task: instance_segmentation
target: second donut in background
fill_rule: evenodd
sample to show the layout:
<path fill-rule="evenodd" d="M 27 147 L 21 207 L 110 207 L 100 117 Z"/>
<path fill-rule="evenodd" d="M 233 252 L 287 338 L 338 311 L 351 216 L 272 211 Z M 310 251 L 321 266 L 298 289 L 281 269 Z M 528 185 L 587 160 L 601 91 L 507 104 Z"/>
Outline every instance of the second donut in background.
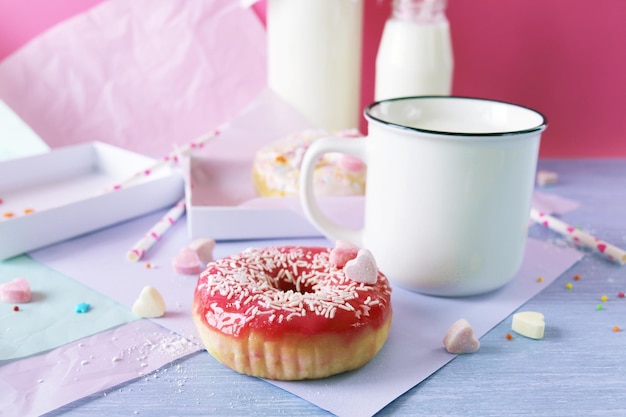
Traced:
<path fill-rule="evenodd" d="M 290 197 L 297 196 L 299 192 L 299 184 L 300 168 L 305 152 L 312 143 L 319 139 L 332 136 L 345 137 L 362 137 L 356 129 L 333 132 L 317 129 L 309 129 L 285 137 L 259 150 L 256 155 L 253 165 L 252 175 L 256 191 L 260 196 L 269 197 Z M 320 158 L 316 166 L 314 176 L 314 188 L 316 194 L 330 196 L 363 195 L 365 191 L 365 181 L 366 167 L 362 161 L 354 157 L 337 153 L 329 153 Z"/>

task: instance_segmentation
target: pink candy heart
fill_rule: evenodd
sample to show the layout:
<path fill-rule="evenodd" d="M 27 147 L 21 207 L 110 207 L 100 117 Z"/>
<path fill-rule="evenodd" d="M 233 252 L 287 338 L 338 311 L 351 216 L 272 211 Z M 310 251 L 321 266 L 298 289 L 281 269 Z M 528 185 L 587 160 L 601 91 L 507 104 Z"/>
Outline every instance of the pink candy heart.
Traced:
<path fill-rule="evenodd" d="M 207 238 L 199 238 L 190 243 L 188 247 L 196 252 L 200 261 L 205 264 L 207 264 L 213 261 L 213 251 L 216 244 L 215 240 Z"/>
<path fill-rule="evenodd" d="M 446 349 L 450 353 L 456 354 L 471 353 L 476 351 L 480 348 L 480 343 L 476 337 L 475 337 L 473 329 L 469 322 L 465 319 L 460 319 L 451 326 L 444 336 L 443 343 Z"/>
<path fill-rule="evenodd" d="M 23 278 L 17 278 L 13 280 L 0 285 L 0 300 L 4 302 L 13 303 L 25 303 L 31 301 L 31 292 L 29 283 L 27 279 Z"/>
<path fill-rule="evenodd" d="M 339 268 L 343 268 L 349 260 L 353 259 L 356 257 L 359 250 L 359 247 L 348 242 L 340 240 L 336 242 L 335 247 L 331 250 L 329 258 L 329 262 Z"/>
<path fill-rule="evenodd" d="M 366 249 L 360 249 L 355 258 L 348 261 L 344 266 L 344 270 L 346 277 L 354 281 L 368 284 L 372 284 L 376 283 L 378 274 L 378 269 L 374 258 L 371 252 Z"/>
<path fill-rule="evenodd" d="M 192 249 L 188 247 L 182 248 L 177 256 L 175 256 L 172 262 L 174 269 L 177 273 L 188 275 L 192 275 L 197 274 L 201 272 L 201 263 L 197 253 Z"/>
<path fill-rule="evenodd" d="M 339 166 L 345 170 L 351 172 L 359 172 L 361 171 L 366 167 L 363 161 L 357 158 L 347 155 L 343 155 L 338 162 Z"/>

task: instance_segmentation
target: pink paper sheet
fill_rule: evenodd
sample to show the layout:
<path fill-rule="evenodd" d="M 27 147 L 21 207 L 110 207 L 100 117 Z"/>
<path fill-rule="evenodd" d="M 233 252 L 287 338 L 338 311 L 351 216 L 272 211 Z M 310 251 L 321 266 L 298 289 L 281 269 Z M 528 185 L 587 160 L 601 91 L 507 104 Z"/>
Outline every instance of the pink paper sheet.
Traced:
<path fill-rule="evenodd" d="M 198 346 L 146 320 L 139 320 L 92 336 L 69 343 L 46 353 L 22 360 L 0 367 L 0 414 L 4 417 L 17 417 L 40 415 L 87 396 L 107 389 L 128 381 L 143 377 L 169 363 L 200 350 Z"/>
<path fill-rule="evenodd" d="M 183 144 L 229 120 L 266 86 L 266 61 L 265 30 L 253 10 L 244 8 L 235 0 L 171 0 L 163 2 L 144 0 L 108 0 L 54 27 L 33 40 L 0 63 L 0 96 L 51 148 L 87 141 L 102 141 L 158 158 L 171 151 L 173 144 Z"/>

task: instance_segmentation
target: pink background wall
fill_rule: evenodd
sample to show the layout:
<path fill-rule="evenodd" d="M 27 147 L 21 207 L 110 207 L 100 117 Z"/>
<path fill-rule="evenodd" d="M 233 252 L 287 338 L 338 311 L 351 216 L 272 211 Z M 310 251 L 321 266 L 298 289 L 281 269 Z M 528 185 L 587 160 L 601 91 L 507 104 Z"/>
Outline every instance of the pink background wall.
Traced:
<path fill-rule="evenodd" d="M 535 108 L 547 116 L 550 125 L 542 138 L 541 157 L 626 157 L 626 46 L 626 2 L 622 0 L 606 0 L 595 2 L 577 0 L 557 1 L 533 0 L 449 0 L 448 16 L 450 21 L 455 52 L 455 71 L 453 94 L 506 100 Z M 103 0 L 0 0 L 0 60 L 49 27 L 98 3 Z M 373 99 L 374 62 L 382 28 L 388 13 L 390 0 L 366 0 L 363 70 L 363 106 Z"/>

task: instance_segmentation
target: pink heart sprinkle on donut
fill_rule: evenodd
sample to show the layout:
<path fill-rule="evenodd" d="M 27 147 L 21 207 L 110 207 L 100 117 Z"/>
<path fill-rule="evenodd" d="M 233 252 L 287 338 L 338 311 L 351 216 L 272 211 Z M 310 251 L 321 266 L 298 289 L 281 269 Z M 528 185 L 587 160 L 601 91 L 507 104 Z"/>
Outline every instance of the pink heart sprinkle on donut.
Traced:
<path fill-rule="evenodd" d="M 359 247 L 350 243 L 346 241 L 338 240 L 335 245 L 335 247 L 331 250 L 329 258 L 329 262 L 339 268 L 343 268 L 349 260 L 353 259 L 358 255 Z"/>
<path fill-rule="evenodd" d="M 17 278 L 13 280 L 0 285 L 0 300 L 4 302 L 13 303 L 25 303 L 31 301 L 31 292 L 29 283 L 27 279 L 23 278 Z"/>
<path fill-rule="evenodd" d="M 201 265 L 200 260 L 196 252 L 192 249 L 188 247 L 182 248 L 177 256 L 175 256 L 172 262 L 174 269 L 177 273 L 188 275 L 197 274 L 201 272 Z"/>
<path fill-rule="evenodd" d="M 480 347 L 480 343 L 476 337 L 475 337 L 473 329 L 469 322 L 465 319 L 459 319 L 449 328 L 444 337 L 443 342 L 446 349 L 449 353 L 457 354 L 470 353 L 477 351 Z"/>
<path fill-rule="evenodd" d="M 344 267 L 345 276 L 354 281 L 368 284 L 372 284 L 376 283 L 378 274 L 378 269 L 374 258 L 371 252 L 366 249 L 360 249 L 357 254 L 356 258 L 349 260 Z"/>
<path fill-rule="evenodd" d="M 605 252 L 607 246 L 605 246 L 607 245 L 606 244 L 602 244 L 602 243 L 597 245 L 597 249 L 602 253 L 604 253 L 604 250 Z"/>
<path fill-rule="evenodd" d="M 347 155 L 343 155 L 338 162 L 339 166 L 347 171 L 352 172 L 357 172 L 362 171 L 365 167 L 364 162 L 357 158 Z"/>

